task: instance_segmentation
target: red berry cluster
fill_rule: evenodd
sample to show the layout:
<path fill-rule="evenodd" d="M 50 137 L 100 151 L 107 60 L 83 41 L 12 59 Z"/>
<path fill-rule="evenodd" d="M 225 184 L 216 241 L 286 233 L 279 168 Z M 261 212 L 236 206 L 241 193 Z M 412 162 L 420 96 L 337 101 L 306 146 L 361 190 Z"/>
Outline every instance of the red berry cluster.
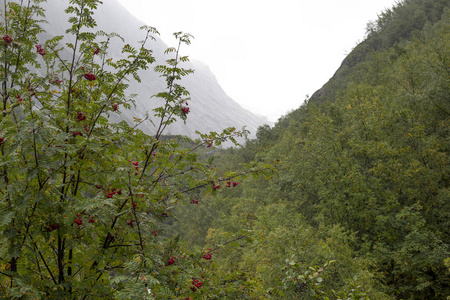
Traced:
<path fill-rule="evenodd" d="M 37 53 L 38 53 L 42 56 L 44 56 L 46 53 L 43 49 L 41 45 L 36 45 L 36 49 Z"/>
<path fill-rule="evenodd" d="M 166 266 L 169 266 L 175 263 L 175 257 L 171 257 L 173 258 L 170 258 L 166 264 Z"/>
<path fill-rule="evenodd" d="M 197 199 L 193 199 L 189 202 L 192 204 L 198 204 L 199 200 Z"/>
<path fill-rule="evenodd" d="M 72 133 L 73 137 L 75 137 L 79 135 L 79 136 L 83 136 L 83 134 L 79 131 L 74 132 Z"/>
<path fill-rule="evenodd" d="M 133 164 L 135 168 L 136 172 L 135 171 L 135 175 L 138 175 L 139 168 L 138 164 L 139 166 L 139 162 L 138 161 L 134 161 L 134 159 L 132 159 L 128 161 Z"/>
<path fill-rule="evenodd" d="M 7 35 L 5 35 L 4 37 L 3 35 L 3 39 L 4 41 L 6 46 L 8 46 L 13 40 L 12 38 Z"/>
<path fill-rule="evenodd" d="M 88 132 L 89 132 L 89 125 L 84 125 L 85 131 Z"/>
<path fill-rule="evenodd" d="M 228 181 L 226 187 L 230 187 L 233 186 L 234 187 L 238 185 L 239 183 L 238 182 L 234 182 Z"/>
<path fill-rule="evenodd" d="M 90 73 L 86 73 L 82 76 L 84 76 L 84 78 L 90 81 L 92 81 L 96 80 L 96 76 L 94 74 Z"/>
<path fill-rule="evenodd" d="M 128 222 L 126 223 L 131 227 L 133 227 L 133 222 L 135 222 L 135 220 L 131 220 Z"/>
<path fill-rule="evenodd" d="M 220 185 L 218 184 L 212 187 L 214 188 L 212 189 L 216 190 L 220 188 Z"/>
<path fill-rule="evenodd" d="M 45 228 L 47 232 L 51 232 L 60 228 L 60 225 L 56 224 L 51 224 L 51 225 Z"/>
<path fill-rule="evenodd" d="M 113 107 L 113 111 L 117 111 L 118 107 L 118 104 L 114 104 Z"/>
<path fill-rule="evenodd" d="M 212 258 L 212 253 L 210 252 L 208 253 L 207 253 L 203 255 L 203 259 L 207 260 L 211 260 Z M 211 248 L 210 248 L 207 250 L 211 251 Z"/>
<path fill-rule="evenodd" d="M 64 81 L 62 80 L 55 79 L 53 80 L 49 79 L 49 83 L 58 84 L 62 83 Z"/>
<path fill-rule="evenodd" d="M 83 222 L 81 218 L 80 214 L 77 214 L 78 219 L 76 218 L 74 219 L 74 223 L 78 225 L 79 228 L 81 224 L 82 226 L 83 224 Z"/>
<path fill-rule="evenodd" d="M 100 48 L 97 48 L 94 52 L 93 54 L 96 55 L 100 52 Z"/>
<path fill-rule="evenodd" d="M 122 193 L 122 190 L 121 189 L 119 190 L 115 189 L 117 188 L 113 188 L 107 191 L 105 191 L 105 194 L 107 198 L 113 198 L 111 197 L 117 193 L 119 195 L 123 194 Z"/>
<path fill-rule="evenodd" d="M 185 115 L 189 113 L 190 109 L 189 107 L 181 107 L 182 113 Z"/>
<path fill-rule="evenodd" d="M 17 100 L 18 102 L 22 102 L 23 100 L 21 97 L 21 95 L 17 95 Z"/>
<path fill-rule="evenodd" d="M 80 122 L 86 119 L 86 117 L 82 112 L 78 112 L 77 117 L 78 122 Z"/>
<path fill-rule="evenodd" d="M 192 284 L 192 285 L 194 285 L 189 288 L 193 291 L 195 291 L 201 287 L 202 287 L 203 283 L 204 282 L 197 280 L 199 279 L 193 279 Z"/>
<path fill-rule="evenodd" d="M 4 138 L 2 137 L 0 137 L 0 144 L 1 146 L 4 140 Z"/>
<path fill-rule="evenodd" d="M 91 216 L 88 222 L 89 223 L 95 223 L 95 221 L 93 217 L 94 216 Z"/>

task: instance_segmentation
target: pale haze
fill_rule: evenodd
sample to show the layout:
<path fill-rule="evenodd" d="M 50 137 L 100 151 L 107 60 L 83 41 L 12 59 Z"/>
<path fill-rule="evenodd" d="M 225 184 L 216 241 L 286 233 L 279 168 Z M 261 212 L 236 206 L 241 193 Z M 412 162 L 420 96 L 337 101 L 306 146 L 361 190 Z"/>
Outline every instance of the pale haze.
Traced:
<path fill-rule="evenodd" d="M 164 42 L 172 47 L 175 42 L 172 33 L 178 31 L 188 32 L 195 37 L 191 45 L 182 51 L 192 59 L 199 60 L 208 65 L 227 94 L 245 108 L 257 114 L 266 116 L 272 121 L 301 105 L 307 96 L 312 94 L 331 78 L 346 55 L 364 38 L 366 25 L 370 21 L 376 20 L 378 14 L 398 2 L 394 0 L 279 0 L 275 1 L 253 0 L 229 0 L 225 1 L 205 0 L 119 0 L 132 14 L 145 23 L 158 29 Z"/>

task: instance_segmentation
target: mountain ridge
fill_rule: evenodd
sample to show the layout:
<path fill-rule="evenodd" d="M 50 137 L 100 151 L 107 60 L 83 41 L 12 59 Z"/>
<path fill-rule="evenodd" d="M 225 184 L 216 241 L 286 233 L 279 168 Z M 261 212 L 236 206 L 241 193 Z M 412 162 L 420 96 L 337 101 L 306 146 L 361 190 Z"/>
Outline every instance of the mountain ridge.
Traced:
<path fill-rule="evenodd" d="M 196 60 L 185 63 L 182 67 L 196 71 L 183 79 L 181 83 L 190 93 L 190 99 L 189 103 L 190 111 L 186 122 L 176 122 L 168 127 L 166 133 L 186 135 L 192 138 L 196 137 L 195 130 L 205 132 L 214 131 L 218 132 L 227 127 L 234 127 L 239 130 L 244 127 L 250 131 L 250 138 L 254 138 L 258 127 L 265 124 L 271 124 L 267 117 L 258 116 L 245 109 L 226 94 L 209 68 L 203 63 Z M 106 32 L 115 32 L 125 39 L 125 42 L 137 47 L 137 41 L 143 40 L 144 32 L 138 29 L 145 24 L 130 13 L 117 0 L 108 0 L 98 7 L 94 17 L 98 25 L 97 28 Z M 164 90 L 166 86 L 164 79 L 159 77 L 159 74 L 151 70 L 140 72 L 141 82 L 129 81 L 128 95 L 136 94 L 135 107 L 127 111 L 123 111 L 118 115 L 110 117 L 112 121 L 125 120 L 130 123 L 136 118 L 143 119 L 147 111 L 152 115 L 151 111 L 159 105 L 157 98 L 150 97 Z M 49 24 L 43 26 L 49 36 L 62 35 L 68 26 L 68 16 L 62 13 L 69 1 L 64 0 L 53 3 L 46 3 L 44 6 Z M 167 46 L 158 36 L 154 36 L 155 40 L 149 42 L 148 46 L 153 52 L 156 62 L 150 68 L 160 64 L 164 64 L 169 57 L 162 55 Z M 116 59 L 121 57 L 121 41 L 118 39 L 111 44 L 109 51 L 110 56 Z M 148 134 L 153 134 L 156 129 L 150 122 L 146 122 L 139 128 Z M 61 18 L 61 14 L 66 18 Z"/>

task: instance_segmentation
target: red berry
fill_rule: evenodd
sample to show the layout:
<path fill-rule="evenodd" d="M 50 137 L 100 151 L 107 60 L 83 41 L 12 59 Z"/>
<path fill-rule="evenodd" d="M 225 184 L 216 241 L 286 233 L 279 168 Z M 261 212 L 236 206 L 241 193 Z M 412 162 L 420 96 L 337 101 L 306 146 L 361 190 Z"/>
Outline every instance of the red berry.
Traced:
<path fill-rule="evenodd" d="M 82 76 L 84 76 L 84 78 L 90 81 L 92 81 L 96 80 L 96 76 L 94 74 L 90 73 L 86 73 Z"/>
<path fill-rule="evenodd" d="M 166 264 L 166 266 L 169 266 L 175 263 L 175 257 L 172 257 L 171 260 L 170 258 Z"/>
<path fill-rule="evenodd" d="M 78 214 L 77 213 L 78 219 L 74 219 L 74 224 L 75 222 L 78 226 L 79 227 L 81 225 L 83 225 L 83 222 L 80 215 Z"/>
<path fill-rule="evenodd" d="M 188 107 L 181 107 L 182 113 L 185 115 L 189 113 L 190 108 Z"/>
<path fill-rule="evenodd" d="M 194 285 L 189 288 L 193 291 L 195 291 L 199 288 L 202 287 L 203 283 L 203 282 L 196 279 L 193 279 L 192 284 L 192 285 Z"/>
<path fill-rule="evenodd" d="M 86 119 L 86 117 L 82 112 L 78 112 L 77 118 L 79 123 L 80 122 Z"/>
<path fill-rule="evenodd" d="M 203 255 L 203 259 L 207 260 L 211 260 L 212 258 L 212 253 L 208 253 Z"/>
<path fill-rule="evenodd" d="M 43 49 L 41 45 L 36 45 L 36 52 L 40 54 L 42 56 L 44 56 L 46 53 Z"/>
<path fill-rule="evenodd" d="M 45 228 L 47 232 L 51 232 L 60 228 L 61 227 L 57 224 L 51 224 L 50 226 Z"/>
<path fill-rule="evenodd" d="M 6 45 L 8 46 L 13 40 L 12 38 L 7 35 L 3 36 L 3 39 Z"/>

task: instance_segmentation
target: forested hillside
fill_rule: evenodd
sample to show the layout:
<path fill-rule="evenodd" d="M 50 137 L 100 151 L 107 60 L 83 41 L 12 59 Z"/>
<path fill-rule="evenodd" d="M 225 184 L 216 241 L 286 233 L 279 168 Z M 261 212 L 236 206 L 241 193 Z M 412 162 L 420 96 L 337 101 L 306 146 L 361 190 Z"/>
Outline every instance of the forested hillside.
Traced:
<path fill-rule="evenodd" d="M 407 0 L 382 13 L 378 20 L 368 24 L 367 38 L 352 51 L 331 80 L 298 109 L 281 118 L 273 128 L 266 126 L 258 128 L 257 139 L 248 141 L 244 147 L 213 153 L 214 163 L 218 171 L 239 167 L 254 161 L 274 164 L 278 172 L 270 179 L 246 177 L 237 184 L 232 180 L 197 202 L 191 202 L 175 212 L 182 223 L 166 224 L 169 231 L 182 234 L 190 246 L 213 252 L 212 259 L 206 263 L 213 267 L 210 276 L 223 279 L 220 283 L 236 287 L 225 299 L 448 299 L 450 292 L 450 12 L 449 2 L 441 0 Z"/>
<path fill-rule="evenodd" d="M 45 0 L 2 1 L 0 35 L 0 299 L 423 299 L 450 299 L 450 7 L 446 0 L 404 0 L 367 26 L 367 38 L 350 53 L 332 79 L 296 110 L 279 119 L 275 126 L 260 126 L 254 139 L 242 146 L 223 150 L 218 146 L 246 135 L 232 127 L 216 132 L 196 132 L 197 140 L 171 135 L 167 126 L 194 118 L 194 97 L 184 85 L 193 71 L 182 49 L 191 43 L 191 34 L 176 32 L 176 45 L 165 49 L 151 38 L 157 35 L 157 29 L 143 25 L 140 42 L 132 44 L 118 39 L 120 54 L 109 47 L 118 34 L 98 30 L 94 15 L 102 9 L 100 0 L 69 0 L 64 12 L 69 25 L 60 37 L 45 31 Z M 160 104 L 151 111 L 155 132 L 147 133 L 139 128 L 140 119 L 112 123 L 111 116 L 131 113 L 130 82 Z M 154 91 L 141 84 L 146 69 L 162 78 L 159 90 Z M 192 76 L 190 80 L 199 85 L 200 78 Z"/>

